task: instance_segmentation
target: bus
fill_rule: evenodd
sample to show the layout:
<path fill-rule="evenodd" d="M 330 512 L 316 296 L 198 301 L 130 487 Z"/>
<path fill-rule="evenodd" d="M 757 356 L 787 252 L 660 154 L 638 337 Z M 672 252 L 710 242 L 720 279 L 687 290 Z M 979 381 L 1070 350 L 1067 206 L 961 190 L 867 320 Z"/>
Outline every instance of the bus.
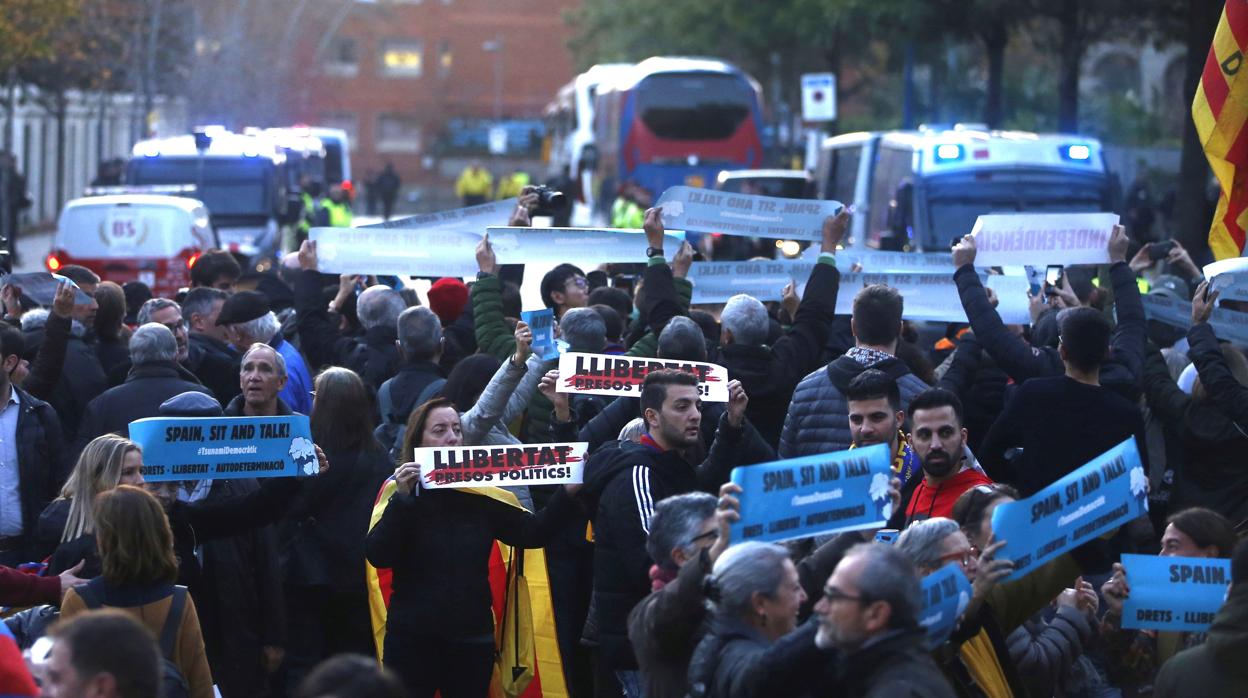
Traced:
<path fill-rule="evenodd" d="M 213 129 L 193 134 L 139 141 L 134 147 L 126 169 L 125 182 L 132 185 L 193 185 L 198 197 L 205 205 L 223 247 L 239 257 L 243 265 L 261 271 L 269 268 L 280 251 L 283 229 L 297 220 L 300 207 L 299 197 L 287 188 L 286 158 L 283 150 L 267 138 Z"/>
<path fill-rule="evenodd" d="M 1099 140 L 1072 134 L 1042 134 L 1014 131 L 993 131 L 976 124 L 960 124 L 949 127 L 921 127 L 917 130 L 841 134 L 823 141 L 814 172 L 819 199 L 834 199 L 856 208 L 845 246 L 900 251 L 948 251 L 955 240 L 970 232 L 979 214 L 1031 211 L 1057 213 L 1113 211 L 1118 186 L 1107 166 Z"/>
<path fill-rule="evenodd" d="M 594 207 L 594 173 L 597 160 L 597 149 L 594 143 L 594 108 L 599 84 L 621 74 L 631 68 L 631 64 L 597 64 L 561 88 L 554 99 L 544 110 L 548 154 L 549 174 L 557 178 L 565 172 L 577 184 L 575 192 L 567 192 L 573 199 L 572 225 L 591 226 Z"/>
<path fill-rule="evenodd" d="M 598 209 L 603 216 L 615 197 L 618 186 L 632 180 L 656 199 L 670 186 L 681 185 L 710 188 L 721 170 L 760 168 L 764 157 L 761 134 L 761 97 L 758 82 L 735 66 L 718 60 L 697 58 L 653 57 L 641 62 L 598 86 L 595 108 L 595 144 L 597 148 Z"/>

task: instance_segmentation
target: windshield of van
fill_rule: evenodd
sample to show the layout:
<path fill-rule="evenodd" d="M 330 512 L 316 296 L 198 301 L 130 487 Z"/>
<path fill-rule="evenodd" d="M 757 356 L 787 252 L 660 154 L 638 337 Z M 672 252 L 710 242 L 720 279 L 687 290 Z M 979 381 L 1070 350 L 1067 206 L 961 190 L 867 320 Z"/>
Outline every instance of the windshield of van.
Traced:
<path fill-rule="evenodd" d="M 270 203 L 270 174 L 272 163 L 256 158 L 203 158 L 201 171 L 199 158 L 170 158 L 154 157 L 131 160 L 128 172 L 130 183 L 142 185 L 157 184 L 192 184 L 197 186 L 197 198 L 203 201 L 213 216 L 254 215 L 268 216 L 273 207 Z"/>
<path fill-rule="evenodd" d="M 750 114 L 755 96 L 749 83 L 739 75 L 708 73 L 653 74 L 643 80 L 635 87 L 637 111 L 645 125 L 659 138 L 674 140 L 721 140 L 731 137 Z"/>
<path fill-rule="evenodd" d="M 720 186 L 720 190 L 733 193 L 740 193 L 785 198 L 801 199 L 810 197 L 809 187 L 806 179 L 794 177 L 738 177 L 724 180 Z"/>
<path fill-rule="evenodd" d="M 970 232 L 979 215 L 993 213 L 1012 213 L 1026 211 L 1054 213 L 1095 212 L 1109 210 L 1109 179 L 1104 173 L 1025 171 L 1016 170 L 1002 171 L 986 170 L 928 177 L 924 182 L 927 215 L 916 233 L 922 237 L 926 250 L 944 250 L 950 248 L 954 240 Z"/>

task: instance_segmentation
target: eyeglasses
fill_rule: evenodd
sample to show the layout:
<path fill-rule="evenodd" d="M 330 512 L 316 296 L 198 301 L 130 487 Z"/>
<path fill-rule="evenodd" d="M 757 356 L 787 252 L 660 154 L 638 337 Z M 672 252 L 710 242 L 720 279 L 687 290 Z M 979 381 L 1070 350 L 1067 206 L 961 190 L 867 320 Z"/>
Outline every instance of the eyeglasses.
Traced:
<path fill-rule="evenodd" d="M 690 543 L 693 544 L 697 543 L 703 540 L 717 541 L 719 537 L 719 533 L 718 529 L 712 529 L 691 539 Z"/>
<path fill-rule="evenodd" d="M 939 560 L 942 564 L 952 561 L 957 561 L 964 566 L 969 566 L 976 557 L 974 546 L 968 549 L 947 554 L 940 557 Z"/>
<path fill-rule="evenodd" d="M 181 322 L 167 323 L 160 323 L 169 330 L 176 335 L 180 330 L 184 330 L 186 327 L 185 321 Z"/>
<path fill-rule="evenodd" d="M 575 277 L 568 280 L 564 285 L 570 284 L 574 285 L 582 289 L 587 289 L 589 284 L 587 280 L 583 277 Z"/>
<path fill-rule="evenodd" d="M 833 602 L 842 600 L 847 601 L 852 601 L 860 604 L 871 602 L 866 596 L 860 595 L 857 596 L 848 594 L 834 587 L 825 587 L 823 591 L 824 598 L 829 602 Z"/>

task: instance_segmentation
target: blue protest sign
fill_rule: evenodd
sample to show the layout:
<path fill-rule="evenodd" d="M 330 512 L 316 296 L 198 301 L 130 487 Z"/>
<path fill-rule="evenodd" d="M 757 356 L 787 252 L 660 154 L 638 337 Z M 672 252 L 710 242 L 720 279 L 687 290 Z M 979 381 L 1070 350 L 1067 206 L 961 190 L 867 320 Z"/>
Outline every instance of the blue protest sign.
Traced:
<path fill-rule="evenodd" d="M 303 415 L 272 417 L 151 418 L 132 421 L 129 426 L 129 438 L 142 448 L 144 465 L 141 473 L 146 481 L 173 481 L 315 475 L 320 469 L 311 436 L 308 416 Z"/>
<path fill-rule="evenodd" d="M 926 632 L 926 641 L 929 649 L 933 650 L 941 645 L 956 628 L 959 619 L 969 604 L 973 587 L 958 563 L 951 562 L 935 572 L 921 579 L 921 587 L 923 608 L 919 622 Z"/>
<path fill-rule="evenodd" d="M 732 525 L 732 541 L 782 541 L 816 535 L 884 526 L 891 513 L 892 505 L 888 492 L 891 475 L 891 454 L 886 443 L 865 448 L 816 455 L 736 468 L 731 472 L 731 481 L 741 486 L 740 503 L 740 520 Z"/>
<path fill-rule="evenodd" d="M 1131 437 L 1030 497 L 998 506 L 993 512 L 992 529 L 996 540 L 1006 542 L 996 558 L 1013 560 L 1016 570 L 1008 579 L 1021 578 L 1036 568 L 1118 526 L 1147 514 L 1147 479 L 1143 469 L 1135 439 Z"/>
<path fill-rule="evenodd" d="M 533 338 L 531 346 L 532 352 L 544 360 L 558 358 L 559 352 L 554 335 L 554 312 L 552 308 L 535 311 L 523 311 L 521 319 L 529 326 Z"/>
<path fill-rule="evenodd" d="M 1230 561 L 1225 559 L 1155 556 L 1124 554 L 1121 559 L 1130 587 L 1130 595 L 1123 604 L 1122 628 L 1203 632 L 1208 630 L 1216 613 L 1222 606 L 1231 580 Z"/>
<path fill-rule="evenodd" d="M 665 190 L 656 204 L 662 211 L 662 217 L 665 227 L 691 231 L 731 235 L 821 241 L 823 220 L 827 217 L 837 214 L 843 207 L 839 202 L 828 200 L 793 199 L 732 193 L 676 185 Z"/>

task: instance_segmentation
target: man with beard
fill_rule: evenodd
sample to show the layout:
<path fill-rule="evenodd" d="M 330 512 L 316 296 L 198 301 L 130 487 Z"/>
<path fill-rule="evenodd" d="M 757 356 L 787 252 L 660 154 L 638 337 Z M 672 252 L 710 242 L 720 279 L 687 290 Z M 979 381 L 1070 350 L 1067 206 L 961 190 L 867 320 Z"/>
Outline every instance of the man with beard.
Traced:
<path fill-rule="evenodd" d="M 653 563 L 646 547 L 655 503 L 667 497 L 698 490 L 714 492 L 727 480 L 732 467 L 740 463 L 740 443 L 748 397 L 738 380 L 728 382 L 729 401 L 708 458 L 699 466 L 689 463 L 682 453 L 699 442 L 702 413 L 698 381 L 692 374 L 671 369 L 648 371 L 641 388 L 640 407 L 646 430 L 638 442 L 626 441 L 602 446 L 586 462 L 584 486 L 578 496 L 586 506 L 593 525 L 594 546 L 593 607 L 591 613 L 599 631 L 599 661 L 615 673 L 627 698 L 637 698 L 643 694 L 637 663 L 627 635 L 628 614 L 650 591 L 649 569 Z"/>
<path fill-rule="evenodd" d="M 868 369 L 851 380 L 846 390 L 850 433 L 853 439 L 852 448 L 861 448 L 886 442 L 893 456 L 892 465 L 893 474 L 901 480 L 904 486 L 912 484 L 913 476 L 919 471 L 919 459 L 902 431 L 905 413 L 901 406 L 900 390 L 892 377 L 880 370 Z"/>
<path fill-rule="evenodd" d="M 933 387 L 921 393 L 910 402 L 912 429 L 909 441 L 921 463 L 923 475 L 903 507 L 906 527 L 915 521 L 938 517 L 951 517 L 954 504 L 962 493 L 978 485 L 992 483 L 979 466 L 974 457 L 966 446 L 967 430 L 962 426 L 963 414 L 961 402 L 953 392 Z"/>

